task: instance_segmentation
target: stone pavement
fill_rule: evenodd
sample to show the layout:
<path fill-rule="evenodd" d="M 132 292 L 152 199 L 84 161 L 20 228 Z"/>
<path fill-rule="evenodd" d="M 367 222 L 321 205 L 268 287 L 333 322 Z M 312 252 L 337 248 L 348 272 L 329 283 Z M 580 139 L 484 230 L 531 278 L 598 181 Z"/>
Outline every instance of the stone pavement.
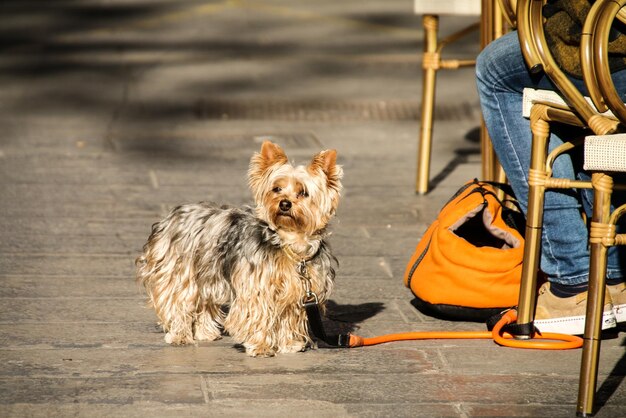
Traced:
<path fill-rule="evenodd" d="M 154 222 L 178 203 L 208 199 L 237 205 L 250 202 L 245 176 L 249 158 L 265 137 L 280 143 L 291 157 L 302 162 L 323 148 L 336 148 L 345 171 L 345 191 L 331 241 L 340 264 L 329 324 L 352 329 L 363 337 L 410 330 L 483 330 L 483 324 L 441 321 L 422 315 L 411 306 L 411 294 L 402 284 L 403 269 L 417 241 L 446 199 L 464 182 L 480 174 L 480 156 L 476 136 L 479 113 L 471 69 L 440 74 L 433 165 L 434 190 L 425 197 L 413 194 L 420 88 L 420 18 L 411 13 L 411 0 L 294 2 L 286 0 L 177 1 L 151 0 L 63 0 L 55 1 L 5 0 L 0 6 L 0 416 L 93 416 L 374 417 L 575 416 L 580 351 L 540 352 L 497 347 L 492 341 L 435 341 L 405 342 L 352 350 L 323 349 L 263 359 L 249 358 L 236 349 L 231 338 L 182 348 L 167 346 L 134 276 L 134 262 Z M 599 383 L 599 417 L 626 417 L 624 333 L 603 342 Z M 449 49 L 467 57 L 477 54 L 477 35 Z M 468 22 L 447 17 L 444 28 L 458 28 Z"/>

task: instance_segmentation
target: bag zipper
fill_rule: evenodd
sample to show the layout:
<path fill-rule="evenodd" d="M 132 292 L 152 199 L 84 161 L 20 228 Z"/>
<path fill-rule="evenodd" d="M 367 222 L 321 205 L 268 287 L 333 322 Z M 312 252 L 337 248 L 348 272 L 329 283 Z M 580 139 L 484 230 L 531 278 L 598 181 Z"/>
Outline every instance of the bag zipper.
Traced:
<path fill-rule="evenodd" d="M 414 273 L 419 264 L 425 256 L 428 250 L 432 240 L 433 235 L 431 233 L 431 236 L 424 250 L 423 251 L 416 260 L 411 269 L 409 272 L 408 276 L 407 287 L 412 288 L 410 287 L 413 276 L 413 272 Z M 412 289 L 411 290 L 413 293 Z"/>

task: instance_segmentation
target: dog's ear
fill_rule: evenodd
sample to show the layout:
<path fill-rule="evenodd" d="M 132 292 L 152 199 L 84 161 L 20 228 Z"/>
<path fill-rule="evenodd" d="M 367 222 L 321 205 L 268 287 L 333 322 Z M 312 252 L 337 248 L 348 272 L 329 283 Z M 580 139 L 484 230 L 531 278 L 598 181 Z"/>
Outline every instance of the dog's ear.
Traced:
<path fill-rule="evenodd" d="M 263 141 L 260 152 L 254 154 L 251 159 L 248 172 L 248 180 L 251 188 L 256 195 L 264 182 L 264 175 L 271 166 L 288 164 L 288 158 L 280 146 L 269 141 Z"/>
<path fill-rule="evenodd" d="M 261 147 L 260 153 L 255 153 L 251 159 L 249 175 L 252 176 L 259 176 L 268 168 L 276 164 L 286 164 L 288 160 L 286 155 L 280 146 L 269 141 L 264 141 Z"/>
<path fill-rule="evenodd" d="M 316 175 L 321 171 L 324 173 L 327 179 L 328 187 L 338 192 L 341 190 L 341 184 L 340 180 L 343 175 L 342 167 L 336 164 L 337 156 L 336 150 L 332 149 L 323 151 L 313 157 L 313 159 L 308 167 L 310 173 Z"/>
<path fill-rule="evenodd" d="M 264 141 L 261 147 L 260 156 L 268 166 L 276 164 L 284 164 L 288 162 L 287 156 L 286 155 L 280 146 L 276 144 L 269 141 Z"/>

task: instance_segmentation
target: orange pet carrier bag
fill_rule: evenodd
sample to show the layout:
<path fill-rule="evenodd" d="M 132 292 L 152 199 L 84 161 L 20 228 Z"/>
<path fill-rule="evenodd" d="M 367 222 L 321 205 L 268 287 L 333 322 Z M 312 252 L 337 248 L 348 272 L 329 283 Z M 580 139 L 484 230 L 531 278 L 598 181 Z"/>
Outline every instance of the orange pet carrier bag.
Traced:
<path fill-rule="evenodd" d="M 421 312 L 441 319 L 483 321 L 505 309 L 515 306 L 518 300 L 523 254 L 524 240 L 522 235 L 524 228 L 524 218 L 518 207 L 513 208 L 517 203 L 513 198 L 506 201 L 514 204 L 506 204 L 497 197 L 497 188 L 506 189 L 508 195 L 513 193 L 504 185 L 479 181 L 475 179 L 465 184 L 448 202 L 442 209 L 437 218 L 429 227 L 419 242 L 406 268 L 404 282 L 416 297 L 412 302 Z"/>

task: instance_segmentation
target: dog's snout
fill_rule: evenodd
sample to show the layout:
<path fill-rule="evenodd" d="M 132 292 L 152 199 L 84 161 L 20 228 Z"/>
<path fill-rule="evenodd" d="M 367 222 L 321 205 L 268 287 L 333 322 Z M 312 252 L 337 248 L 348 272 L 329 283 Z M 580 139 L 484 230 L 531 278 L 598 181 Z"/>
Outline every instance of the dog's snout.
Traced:
<path fill-rule="evenodd" d="M 283 199 L 285 200 L 281 200 L 279 204 L 279 208 L 280 210 L 285 212 L 290 210 L 292 206 L 292 204 L 289 200 Z"/>

